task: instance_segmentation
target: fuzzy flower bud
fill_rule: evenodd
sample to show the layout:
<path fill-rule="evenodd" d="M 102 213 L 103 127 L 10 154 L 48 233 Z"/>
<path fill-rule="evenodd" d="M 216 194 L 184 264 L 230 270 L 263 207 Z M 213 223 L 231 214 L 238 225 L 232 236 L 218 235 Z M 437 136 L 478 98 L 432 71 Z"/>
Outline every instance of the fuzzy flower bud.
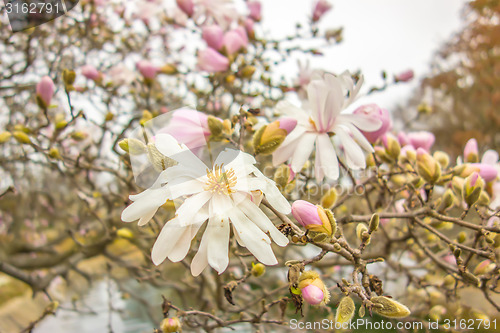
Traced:
<path fill-rule="evenodd" d="M 220 50 L 223 46 L 223 42 L 224 32 L 220 26 L 216 25 L 211 25 L 203 27 L 202 33 L 202 37 L 210 48 L 212 48 L 216 50 Z"/>
<path fill-rule="evenodd" d="M 285 137 L 296 127 L 297 122 L 294 118 L 285 117 L 277 120 L 268 125 L 261 127 L 254 135 L 253 140 L 253 144 L 256 154 L 270 154 L 274 152 L 285 139 Z"/>
<path fill-rule="evenodd" d="M 321 206 L 326 208 L 327 209 L 331 209 L 334 205 L 337 199 L 338 195 L 336 189 L 333 187 L 332 187 L 323 195 L 320 202 L 321 202 Z"/>
<path fill-rule="evenodd" d="M 322 16 L 332 8 L 331 4 L 325 0 L 321 0 L 317 1 L 313 9 L 312 20 L 315 22 L 319 21 Z"/>
<path fill-rule="evenodd" d="M 331 237 L 336 231 L 336 222 L 331 212 L 319 206 L 314 205 L 306 201 L 302 200 L 296 200 L 292 205 L 292 213 L 296 220 L 305 228 L 312 231 L 326 234 Z"/>
<path fill-rule="evenodd" d="M 387 133 L 390 128 L 392 124 L 391 118 L 389 113 L 387 109 L 380 108 L 377 104 L 368 104 L 359 107 L 352 113 L 357 114 L 361 114 L 371 118 L 377 119 L 381 121 L 382 125 L 378 130 L 371 132 L 366 132 L 362 131 L 363 134 L 369 142 L 373 144 L 380 138 Z"/>
<path fill-rule="evenodd" d="M 477 172 L 473 172 L 471 175 L 466 178 L 463 189 L 463 193 L 464 199 L 468 206 L 471 207 L 479 198 L 481 194 L 482 190 L 484 186 L 484 182 Z"/>
<path fill-rule="evenodd" d="M 445 152 L 441 151 L 437 151 L 433 154 L 434 160 L 435 158 L 442 167 L 443 168 L 447 168 L 449 164 L 449 157 Z"/>
<path fill-rule="evenodd" d="M 36 91 L 39 103 L 41 107 L 46 108 L 49 106 L 55 90 L 55 86 L 52 80 L 49 76 L 44 76 L 38 83 L 36 87 Z"/>
<path fill-rule="evenodd" d="M 226 71 L 229 67 L 229 61 L 226 57 L 219 53 L 215 50 L 211 48 L 206 48 L 208 49 L 203 50 L 198 53 L 198 67 L 202 70 L 209 72 L 221 72 Z"/>
<path fill-rule="evenodd" d="M 330 298 L 329 292 L 321 279 L 320 280 L 319 274 L 313 271 L 304 271 L 299 278 L 298 288 L 301 292 L 304 301 L 311 305 L 323 305 L 328 303 Z"/>
<path fill-rule="evenodd" d="M 355 312 L 355 306 L 354 302 L 351 297 L 347 296 L 340 301 L 337 309 L 335 319 L 336 323 L 340 324 L 349 323 L 353 317 Z"/>
<path fill-rule="evenodd" d="M 31 140 L 27 134 L 25 132 L 21 131 L 14 131 L 12 134 L 12 135 L 19 143 L 24 144 L 31 144 Z"/>
<path fill-rule="evenodd" d="M 409 309 L 404 305 L 394 300 L 394 299 L 383 296 L 378 296 L 376 297 L 372 297 L 370 300 L 372 303 L 382 305 L 382 307 L 373 307 L 373 311 L 383 316 L 391 318 L 402 318 L 407 317 L 411 313 Z"/>
<path fill-rule="evenodd" d="M 9 132 L 5 131 L 5 132 L 0 133 L 0 144 L 2 144 L 8 141 L 12 136 L 13 135 Z"/>
<path fill-rule="evenodd" d="M 426 181 L 432 184 L 434 184 L 438 181 L 441 176 L 441 167 L 439 163 L 422 148 L 417 148 L 417 170 L 419 175 Z"/>
<path fill-rule="evenodd" d="M 464 158 L 465 162 L 470 163 L 476 163 L 479 161 L 478 150 L 478 144 L 476 139 L 472 137 L 466 144 L 464 150 Z"/>
<path fill-rule="evenodd" d="M 485 182 L 489 182 L 494 181 L 497 179 L 498 173 L 497 168 L 493 165 L 491 165 L 483 163 L 473 163 L 472 166 L 478 169 L 479 175 L 483 178 Z"/>
<path fill-rule="evenodd" d="M 399 156 L 401 151 L 401 147 L 398 141 L 393 136 L 388 134 L 382 137 L 382 141 L 385 148 L 386 152 L 387 155 L 394 160 L 397 160 Z"/>
<path fill-rule="evenodd" d="M 230 31 L 229 31 L 224 34 L 223 41 L 223 45 L 227 53 L 231 55 L 234 54 L 240 50 L 246 48 L 248 42 L 248 38 L 245 30 L 242 26 L 235 29 Z"/>
<path fill-rule="evenodd" d="M 174 318 L 166 318 L 161 322 L 160 327 L 163 333 L 169 333 L 180 332 L 181 330 L 181 324 L 180 320 L 176 317 L 172 317 Z"/>
<path fill-rule="evenodd" d="M 487 259 L 479 263 L 474 270 L 473 274 L 476 275 L 482 275 L 487 274 L 491 272 L 495 269 L 496 265 L 494 263 Z"/>

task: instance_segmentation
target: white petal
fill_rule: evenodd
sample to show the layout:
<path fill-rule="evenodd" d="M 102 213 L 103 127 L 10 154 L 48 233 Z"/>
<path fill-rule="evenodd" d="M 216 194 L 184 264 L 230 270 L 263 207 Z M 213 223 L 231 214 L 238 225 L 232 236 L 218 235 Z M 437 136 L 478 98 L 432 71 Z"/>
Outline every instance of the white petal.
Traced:
<path fill-rule="evenodd" d="M 314 147 L 314 143 L 317 135 L 312 133 L 306 133 L 300 140 L 299 144 L 297 146 L 292 158 L 291 165 L 293 171 L 298 173 L 302 169 L 305 163 L 309 158 L 311 154 Z"/>
<path fill-rule="evenodd" d="M 280 145 L 275 151 L 272 156 L 273 165 L 276 166 L 285 162 L 291 158 L 296 150 L 300 142 L 300 141 L 299 137 L 289 143 Z"/>
<path fill-rule="evenodd" d="M 177 218 L 174 218 L 166 223 L 163 227 L 153 246 L 152 251 L 152 260 L 155 265 L 161 264 L 171 252 L 176 245 L 186 229 L 185 227 L 181 227 Z"/>
<path fill-rule="evenodd" d="M 215 269 L 220 274 L 226 270 L 229 262 L 229 255 L 228 251 L 229 245 L 229 236 L 230 234 L 229 221 L 227 217 L 218 216 L 214 216 L 209 219 L 209 223 L 203 237 L 208 237 L 208 248 L 207 257 L 209 265 Z"/>
<path fill-rule="evenodd" d="M 308 120 L 308 116 L 306 112 L 300 108 L 294 105 L 287 101 L 279 101 L 274 110 L 276 114 L 288 116 L 294 118 L 298 121 L 303 121 L 307 122 Z"/>
<path fill-rule="evenodd" d="M 327 98 L 328 94 L 328 88 L 322 80 L 314 80 L 307 86 L 308 100 L 310 104 L 311 113 L 311 117 L 319 128 L 325 129 L 324 111 Z"/>
<path fill-rule="evenodd" d="M 196 276 L 200 275 L 203 270 L 207 267 L 208 263 L 207 253 L 208 249 L 208 238 L 207 238 L 203 236 L 198 250 L 191 263 L 191 275 Z"/>
<path fill-rule="evenodd" d="M 350 136 L 350 135 L 340 128 L 338 128 L 336 132 L 340 139 L 344 148 L 346 158 L 346 162 L 348 167 L 354 170 L 361 168 L 365 168 L 366 162 L 364 154 L 360 147 L 356 143 Z"/>
<path fill-rule="evenodd" d="M 245 200 L 240 202 L 239 207 L 251 221 L 255 223 L 261 230 L 267 233 L 268 232 L 276 244 L 280 246 L 286 246 L 289 242 L 288 238 L 279 231 L 267 216 L 267 215 L 263 213 L 261 209 L 250 200 Z"/>
<path fill-rule="evenodd" d="M 150 212 L 144 215 L 139 219 L 138 226 L 142 226 L 146 224 L 150 221 L 157 211 L 157 208 L 150 211 Z"/>
<path fill-rule="evenodd" d="M 374 118 L 358 114 L 342 114 L 337 117 L 337 123 L 340 124 L 347 123 L 351 123 L 360 129 L 364 131 L 368 131 L 369 132 L 379 130 L 382 125 L 381 120 Z"/>
<path fill-rule="evenodd" d="M 494 165 L 498 162 L 499 156 L 499 154 L 494 150 L 487 150 L 483 155 L 481 161 L 481 163 L 492 165 Z"/>
<path fill-rule="evenodd" d="M 184 232 L 168 256 L 168 259 L 173 262 L 178 262 L 184 259 L 188 253 L 190 249 L 192 240 L 196 235 L 196 234 L 203 223 L 198 223 L 200 224 L 191 225 L 185 228 Z"/>
<path fill-rule="evenodd" d="M 168 183 L 167 187 L 169 191 L 169 196 L 172 200 L 180 197 L 189 195 L 199 193 L 204 191 L 204 184 L 198 179 L 179 178 L 174 182 Z"/>
<path fill-rule="evenodd" d="M 193 219 L 200 210 L 207 202 L 211 198 L 212 194 L 210 192 L 204 191 L 190 197 L 185 200 L 181 206 L 177 209 L 176 213 L 178 217 L 181 226 L 186 226 L 193 223 L 198 222 Z"/>
<path fill-rule="evenodd" d="M 330 178 L 336 180 L 339 176 L 339 166 L 336 152 L 334 148 L 330 138 L 326 133 L 322 135 L 318 136 L 316 143 L 315 175 L 317 180 L 321 181 L 325 175 Z"/>
<path fill-rule="evenodd" d="M 166 156 L 173 159 L 183 165 L 184 167 L 195 170 L 202 175 L 207 168 L 207 166 L 195 155 L 184 145 L 180 145 L 171 135 L 167 134 L 157 134 L 155 137 L 155 145 L 158 150 L 161 153 Z"/>
<path fill-rule="evenodd" d="M 278 263 L 271 248 L 270 243 L 271 243 L 269 237 L 253 223 L 248 218 L 242 211 L 236 208 L 229 212 L 229 216 L 241 240 L 249 251 L 262 263 L 268 265 L 274 265 Z"/>
<path fill-rule="evenodd" d="M 342 124 L 347 127 L 351 132 L 351 133 L 356 141 L 361 147 L 363 149 L 368 152 L 374 152 L 373 146 L 370 143 L 362 133 L 360 132 L 358 128 L 353 125 L 349 123 Z"/>
<path fill-rule="evenodd" d="M 163 189 L 148 189 L 142 193 L 142 195 L 139 200 L 135 201 L 130 205 L 124 209 L 121 215 L 122 221 L 127 222 L 132 222 L 139 219 L 144 216 L 148 216 L 152 210 L 155 210 L 166 202 L 168 198 L 168 192 Z"/>
<path fill-rule="evenodd" d="M 284 214 L 289 214 L 291 211 L 291 207 L 288 201 L 282 194 L 276 186 L 275 182 L 266 177 L 260 170 L 255 170 L 254 174 L 267 183 L 264 189 L 261 189 L 264 194 L 265 194 L 266 198 L 273 207 L 280 212 Z"/>

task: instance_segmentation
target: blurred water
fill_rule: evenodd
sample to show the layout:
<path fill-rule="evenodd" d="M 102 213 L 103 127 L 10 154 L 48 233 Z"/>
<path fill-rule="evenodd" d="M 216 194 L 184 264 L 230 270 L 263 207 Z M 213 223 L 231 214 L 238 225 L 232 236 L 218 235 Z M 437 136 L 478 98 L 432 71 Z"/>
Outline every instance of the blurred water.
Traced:
<path fill-rule="evenodd" d="M 153 325 L 150 321 L 139 303 L 131 299 L 123 299 L 121 294 L 113 284 L 109 285 L 108 281 L 99 281 L 94 284 L 77 304 L 77 308 L 82 311 L 78 312 L 67 309 L 72 309 L 73 305 L 69 302 L 61 305 L 57 312 L 56 316 L 50 316 L 43 320 L 33 331 L 35 333 L 65 333 L 69 332 L 82 333 L 102 333 L 106 332 L 121 333 L 153 333 Z M 110 302 L 112 305 L 112 310 L 110 310 Z M 111 303 L 110 300 L 109 294 L 111 294 Z"/>

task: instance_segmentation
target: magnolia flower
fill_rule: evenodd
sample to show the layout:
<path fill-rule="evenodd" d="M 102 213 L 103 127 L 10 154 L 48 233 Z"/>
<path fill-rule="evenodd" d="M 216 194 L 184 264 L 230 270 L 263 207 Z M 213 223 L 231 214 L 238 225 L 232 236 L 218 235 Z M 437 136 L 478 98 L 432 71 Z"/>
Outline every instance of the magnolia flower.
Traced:
<path fill-rule="evenodd" d="M 365 168 L 366 163 L 363 151 L 373 152 L 373 148 L 360 131 L 374 131 L 380 128 L 381 124 L 380 120 L 362 115 L 349 114 L 341 111 L 353 102 L 361 86 L 362 77 L 356 85 L 348 72 L 338 76 L 326 74 L 320 79 L 313 79 L 307 88 L 308 96 L 308 102 L 303 105 L 303 110 L 287 102 L 280 102 L 277 106 L 277 112 L 295 118 L 298 122 L 296 127 L 286 138 L 283 143 L 273 154 L 273 164 L 278 165 L 290 159 L 292 170 L 296 172 L 300 171 L 315 147 L 315 177 L 319 182 L 326 176 L 336 180 L 339 176 L 339 165 L 337 155 L 340 149 L 334 149 L 334 140 L 338 140 L 343 147 L 346 165 L 352 169 Z"/>
<path fill-rule="evenodd" d="M 262 16 L 261 15 L 261 2 L 259 1 L 250 1 L 246 3 L 249 10 L 249 17 L 256 21 L 260 21 Z"/>
<path fill-rule="evenodd" d="M 411 145 L 415 150 L 421 148 L 429 152 L 431 148 L 435 141 L 435 136 L 431 132 L 423 131 L 419 131 L 415 132 L 411 132 L 407 134 L 401 131 L 398 135 L 398 140 L 401 146 Z"/>
<path fill-rule="evenodd" d="M 377 104 L 368 104 L 359 107 L 352 113 L 357 114 L 363 114 L 367 116 L 379 119 L 382 123 L 381 127 L 377 131 L 371 132 L 366 132 L 362 131 L 362 132 L 368 140 L 369 142 L 374 143 L 380 138 L 386 134 L 389 130 L 392 125 L 391 117 L 387 109 L 380 108 Z"/>
<path fill-rule="evenodd" d="M 394 80 L 397 82 L 407 82 L 413 79 L 414 75 L 414 74 L 413 70 L 408 70 L 395 75 Z"/>
<path fill-rule="evenodd" d="M 141 60 L 136 63 L 136 67 L 144 78 L 147 79 L 154 79 L 156 76 L 159 70 L 159 68 L 150 62 L 146 60 Z"/>
<path fill-rule="evenodd" d="M 194 11 L 194 5 L 193 0 L 176 0 L 176 2 L 179 7 L 186 15 L 191 16 L 193 15 Z"/>
<path fill-rule="evenodd" d="M 206 42 L 209 47 L 214 49 L 219 51 L 222 47 L 223 43 L 224 32 L 220 26 L 216 25 L 211 25 L 203 27 L 202 32 L 202 37 Z"/>
<path fill-rule="evenodd" d="M 178 142 L 186 145 L 191 150 L 195 152 L 196 150 L 206 146 L 208 137 L 210 136 L 210 130 L 208 126 L 208 116 L 201 112 L 194 110 L 183 108 L 173 111 L 172 112 L 172 117 L 168 125 L 157 132 L 160 133 L 166 133 L 172 135 Z"/>
<path fill-rule="evenodd" d="M 224 34 L 223 40 L 223 44 L 228 54 L 233 54 L 242 49 L 246 48 L 248 41 L 247 33 L 243 27 L 239 26 L 233 30 L 229 31 Z"/>
<path fill-rule="evenodd" d="M 228 250 L 231 225 L 237 242 L 248 249 L 261 263 L 274 266 L 277 262 L 271 247 L 271 239 L 280 246 L 288 245 L 288 240 L 259 208 L 256 196 L 264 196 L 275 209 L 284 214 L 290 213 L 291 207 L 272 181 L 265 177 L 254 165 L 256 161 L 250 154 L 226 148 L 217 158 L 213 168 L 209 168 L 184 145 L 179 143 L 169 134 L 158 134 L 155 138 L 155 146 L 161 154 L 178 162 L 178 164 L 161 172 L 156 181 L 150 188 L 137 195 L 129 196 L 133 203 L 122 212 L 122 220 L 128 223 L 139 219 L 139 226 L 147 223 L 166 200 L 185 199 L 181 206 L 177 209 L 175 217 L 164 225 L 152 249 L 152 261 L 159 266 L 167 257 L 174 262 L 183 260 L 189 251 L 193 239 L 203 224 L 208 220 L 208 224 L 202 237 L 197 254 L 193 258 L 191 269 L 192 275 L 197 276 L 209 265 L 220 273 L 224 272 L 229 262 Z"/>
<path fill-rule="evenodd" d="M 87 79 L 92 80 L 98 82 L 102 80 L 102 73 L 97 70 L 94 66 L 90 65 L 84 65 L 86 66 L 82 66 L 81 70 L 83 77 L 84 75 Z"/>

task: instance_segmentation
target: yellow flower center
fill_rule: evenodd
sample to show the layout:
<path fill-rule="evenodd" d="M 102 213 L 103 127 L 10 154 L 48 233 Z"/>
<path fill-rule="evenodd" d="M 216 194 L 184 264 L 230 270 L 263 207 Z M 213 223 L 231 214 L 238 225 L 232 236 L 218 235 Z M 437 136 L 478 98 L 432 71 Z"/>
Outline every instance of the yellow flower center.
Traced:
<path fill-rule="evenodd" d="M 205 185 L 204 190 L 220 194 L 230 195 L 236 191 L 232 187 L 236 186 L 237 180 L 234 170 L 231 168 L 225 172 L 223 169 L 223 165 L 219 166 L 215 164 L 214 170 L 207 169 L 207 174 L 208 180 Z"/>

